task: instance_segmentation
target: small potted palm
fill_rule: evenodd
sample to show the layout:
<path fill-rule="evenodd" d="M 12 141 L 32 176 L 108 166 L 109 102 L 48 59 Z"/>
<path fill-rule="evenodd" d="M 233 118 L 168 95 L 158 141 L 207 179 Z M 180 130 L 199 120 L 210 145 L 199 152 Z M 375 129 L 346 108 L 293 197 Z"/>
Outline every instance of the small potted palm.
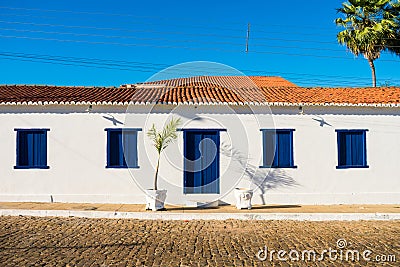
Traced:
<path fill-rule="evenodd" d="M 161 153 L 167 148 L 169 144 L 173 143 L 177 138 L 177 128 L 180 123 L 180 118 L 176 119 L 172 118 L 165 126 L 162 130 L 158 131 L 156 128 L 154 122 L 148 133 L 147 131 L 147 136 L 151 139 L 156 150 L 158 155 L 155 174 L 154 179 L 153 189 L 146 189 L 146 210 L 151 210 L 155 211 L 164 209 L 164 205 L 166 197 L 167 190 L 158 190 L 158 177 Z"/>

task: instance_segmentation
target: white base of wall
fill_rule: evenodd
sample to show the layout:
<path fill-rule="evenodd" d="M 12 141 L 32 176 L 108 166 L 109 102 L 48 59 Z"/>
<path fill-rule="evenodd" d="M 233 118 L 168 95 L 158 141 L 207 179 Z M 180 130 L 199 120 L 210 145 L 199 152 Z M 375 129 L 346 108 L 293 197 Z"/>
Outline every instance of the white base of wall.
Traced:
<path fill-rule="evenodd" d="M 23 194 L 19 195 L 15 194 L 1 194 L 0 197 L 0 202 L 52 202 L 51 197 L 51 195 L 33 195 Z"/>
<path fill-rule="evenodd" d="M 62 210 L 24 210 L 0 209 L 0 216 L 31 216 L 46 217 L 50 216 L 57 217 L 71 217 L 94 218 L 121 219 L 159 220 L 226 220 L 230 219 L 243 220 L 283 220 L 306 221 L 347 221 L 370 220 L 386 221 L 395 220 L 400 220 L 400 213 L 316 213 L 271 213 L 267 214 L 245 213 L 174 213 L 152 212 L 121 212 L 99 211 L 84 211 Z"/>
<path fill-rule="evenodd" d="M 389 192 L 385 193 L 377 192 L 369 192 L 367 193 L 269 193 L 262 195 L 255 193 L 252 200 L 252 204 L 291 204 L 314 205 L 324 205 L 347 204 L 400 204 L 400 192 Z"/>
<path fill-rule="evenodd" d="M 400 204 L 400 193 L 343 193 L 339 194 L 317 193 L 269 193 L 262 195 L 255 193 L 252 199 L 252 204 L 263 204 L 268 205 L 272 204 L 309 205 L 361 204 Z M 0 202 L 48 202 L 71 203 L 99 203 L 122 204 L 145 204 L 145 194 L 120 195 L 92 194 L 56 194 L 52 195 L 42 194 L 23 194 L 19 195 L 15 194 L 0 194 Z M 221 200 L 223 202 L 234 205 L 236 201 L 232 193 Z M 168 205 L 168 193 L 166 203 Z M 215 201 L 215 196 L 213 196 L 213 201 Z M 205 199 L 201 202 L 207 202 Z M 184 205 L 187 203 L 180 203 Z"/>
<path fill-rule="evenodd" d="M 145 195 L 138 194 L 136 195 L 105 195 L 97 194 L 99 195 L 82 194 L 56 195 L 58 194 L 50 195 L 43 194 L 37 195 L 20 195 L 2 194 L 0 197 L 0 202 L 48 202 L 71 203 L 99 203 L 122 204 L 145 204 Z"/>

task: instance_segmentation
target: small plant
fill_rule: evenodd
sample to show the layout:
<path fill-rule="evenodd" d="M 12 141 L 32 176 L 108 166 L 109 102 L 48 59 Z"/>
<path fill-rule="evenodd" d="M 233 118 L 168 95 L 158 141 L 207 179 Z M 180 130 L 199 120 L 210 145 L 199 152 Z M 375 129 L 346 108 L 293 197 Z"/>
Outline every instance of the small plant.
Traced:
<path fill-rule="evenodd" d="M 157 190 L 158 175 L 159 169 L 159 165 L 161 154 L 161 152 L 167 148 L 169 144 L 173 143 L 177 138 L 177 127 L 179 126 L 180 122 L 180 118 L 176 119 L 172 118 L 165 126 L 162 130 L 158 131 L 156 128 L 154 122 L 153 124 L 149 131 L 147 132 L 147 136 L 153 141 L 153 145 L 156 149 L 158 154 L 158 156 L 155 175 L 154 180 L 154 190 Z"/>

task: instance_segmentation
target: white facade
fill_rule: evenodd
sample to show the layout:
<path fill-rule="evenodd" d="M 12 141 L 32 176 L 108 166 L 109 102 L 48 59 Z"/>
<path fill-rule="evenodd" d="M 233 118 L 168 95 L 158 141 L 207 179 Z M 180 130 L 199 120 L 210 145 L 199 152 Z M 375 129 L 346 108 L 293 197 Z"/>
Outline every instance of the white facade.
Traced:
<path fill-rule="evenodd" d="M 358 107 L 304 107 L 304 114 L 300 114 L 298 107 L 271 107 L 272 117 L 268 107 L 258 106 L 251 110 L 242 106 L 204 105 L 157 106 L 149 112 L 150 107 L 143 105 L 130 106 L 126 115 L 127 106 L 119 105 L 107 106 L 95 105 L 90 113 L 85 112 L 87 105 L 2 105 L 0 109 L 0 136 L 1 140 L 0 159 L 0 201 L 21 201 L 111 203 L 144 203 L 145 198 L 143 190 L 152 186 L 157 154 L 145 133 L 154 121 L 159 129 L 171 116 L 183 118 L 182 128 L 201 129 L 225 129 L 221 132 L 220 163 L 220 195 L 183 194 L 183 140 L 181 131 L 176 143 L 167 148 L 161 159 L 159 188 L 168 190 L 167 203 L 183 204 L 188 200 L 210 201 L 219 199 L 225 202 L 234 203 L 233 187 L 240 186 L 256 188 L 253 204 L 400 204 L 400 175 L 398 166 L 400 162 L 400 113 L 398 108 Z M 106 168 L 106 128 L 124 128 L 142 128 L 138 135 L 138 146 L 139 168 L 131 169 L 116 169 Z M 47 133 L 47 158 L 49 169 L 14 169 L 16 162 L 16 128 L 42 128 L 51 129 Z M 280 129 L 294 129 L 293 138 L 294 163 L 298 168 L 262 169 L 262 134 L 260 129 L 273 128 Z M 336 129 L 367 129 L 367 168 L 338 169 L 337 140 Z M 327 123 L 321 126 L 321 118 Z M 255 184 L 262 184 L 262 188 L 258 188 Z M 254 174 L 248 176 L 245 171 Z"/>

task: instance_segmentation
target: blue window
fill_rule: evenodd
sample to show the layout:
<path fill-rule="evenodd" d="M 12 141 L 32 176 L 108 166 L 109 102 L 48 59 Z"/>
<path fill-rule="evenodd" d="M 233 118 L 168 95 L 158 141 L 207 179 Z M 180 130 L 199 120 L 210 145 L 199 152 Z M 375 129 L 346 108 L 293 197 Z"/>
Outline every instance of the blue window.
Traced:
<path fill-rule="evenodd" d="M 130 128 L 118 129 L 112 128 L 114 129 L 105 129 L 107 132 L 107 168 L 138 168 L 138 162 L 137 139 L 137 132 L 142 129 L 134 129 Z"/>
<path fill-rule="evenodd" d="M 260 167 L 269 168 L 297 168 L 294 166 L 293 151 L 293 133 L 294 129 L 262 129 L 263 143 L 263 166 Z"/>
<path fill-rule="evenodd" d="M 366 157 L 366 130 L 336 130 L 337 134 L 338 154 L 338 164 L 337 168 L 368 168 Z"/>
<path fill-rule="evenodd" d="M 205 130 L 195 129 L 190 130 L 184 129 L 184 194 L 219 194 L 220 192 L 219 170 L 220 130 L 213 130 L 209 129 Z"/>
<path fill-rule="evenodd" d="M 16 164 L 15 169 L 48 169 L 47 162 L 47 132 L 50 129 L 14 129 L 17 133 L 17 141 L 16 145 L 17 149 L 16 158 Z"/>

